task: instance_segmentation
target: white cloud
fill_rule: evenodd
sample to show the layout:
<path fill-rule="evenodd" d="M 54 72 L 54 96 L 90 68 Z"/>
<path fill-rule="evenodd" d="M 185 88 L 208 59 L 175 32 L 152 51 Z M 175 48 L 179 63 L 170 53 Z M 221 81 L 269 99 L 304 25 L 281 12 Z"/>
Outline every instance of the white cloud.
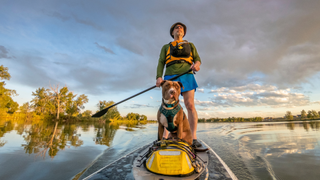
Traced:
<path fill-rule="evenodd" d="M 131 109 L 142 108 L 153 108 L 156 106 L 152 106 L 148 104 L 149 105 L 143 104 L 132 104 L 128 106 L 123 106 L 126 108 L 131 108 L 129 109 L 133 108 Z"/>
<path fill-rule="evenodd" d="M 219 88 L 215 90 L 211 90 L 211 93 L 219 93 L 214 95 L 209 99 L 212 101 L 202 101 L 196 100 L 195 103 L 196 105 L 208 107 L 208 106 L 229 107 L 238 107 L 243 106 L 247 107 L 256 106 L 279 107 L 287 107 L 304 106 L 310 104 L 309 98 L 303 94 L 299 93 L 291 92 L 291 88 L 282 89 L 278 89 L 276 86 L 270 85 L 249 84 L 245 86 L 233 87 L 228 88 L 226 87 Z"/>

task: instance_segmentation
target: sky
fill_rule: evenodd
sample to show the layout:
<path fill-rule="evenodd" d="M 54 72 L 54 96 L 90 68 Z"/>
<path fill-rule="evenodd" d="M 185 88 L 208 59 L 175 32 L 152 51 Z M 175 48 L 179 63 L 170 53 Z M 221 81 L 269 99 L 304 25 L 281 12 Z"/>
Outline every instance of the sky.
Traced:
<path fill-rule="evenodd" d="M 182 21 L 187 27 L 186 40 L 194 43 L 202 61 L 201 69 L 195 76 L 199 86 L 195 94 L 195 103 L 199 118 L 225 117 L 280 117 L 290 110 L 294 115 L 300 114 L 301 110 L 320 110 L 320 0 L 314 0 L 198 0 L 168 0 L 156 1 L 152 0 L 126 1 L 95 0 L 91 1 L 73 0 L 68 1 L 56 0 L 36 0 L 22 1 L 0 0 L 0 64 L 8 68 L 12 78 L 6 82 L 6 88 L 15 89 L 19 95 L 13 98 L 21 105 L 32 100 L 32 92 L 41 87 L 49 88 L 51 86 L 67 87 L 76 94 L 86 94 L 90 101 L 85 106 L 85 110 L 97 111 L 97 103 L 101 100 L 118 102 L 155 85 L 157 64 L 162 46 L 172 41 L 169 31 L 172 24 Z M 122 117 L 131 112 L 147 115 L 149 119 L 156 119 L 157 111 L 161 103 L 161 88 L 156 88 L 123 103 L 117 106 Z"/>

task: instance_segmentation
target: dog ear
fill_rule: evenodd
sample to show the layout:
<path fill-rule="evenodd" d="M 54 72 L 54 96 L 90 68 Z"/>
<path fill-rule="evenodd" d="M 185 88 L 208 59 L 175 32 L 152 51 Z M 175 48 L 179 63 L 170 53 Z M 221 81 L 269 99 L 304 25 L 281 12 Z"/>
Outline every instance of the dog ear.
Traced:
<path fill-rule="evenodd" d="M 178 81 L 178 83 L 180 86 L 180 87 L 184 89 L 184 87 L 181 82 Z"/>
<path fill-rule="evenodd" d="M 165 80 L 163 80 L 160 85 L 161 86 L 167 81 Z"/>

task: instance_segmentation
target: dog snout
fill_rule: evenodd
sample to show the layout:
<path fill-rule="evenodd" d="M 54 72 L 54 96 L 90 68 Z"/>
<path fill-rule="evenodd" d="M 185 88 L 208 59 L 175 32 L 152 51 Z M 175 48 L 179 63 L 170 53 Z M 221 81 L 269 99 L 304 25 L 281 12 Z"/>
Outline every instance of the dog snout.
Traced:
<path fill-rule="evenodd" d="M 175 89 L 170 89 L 169 92 L 172 96 L 173 95 L 176 93 Z"/>

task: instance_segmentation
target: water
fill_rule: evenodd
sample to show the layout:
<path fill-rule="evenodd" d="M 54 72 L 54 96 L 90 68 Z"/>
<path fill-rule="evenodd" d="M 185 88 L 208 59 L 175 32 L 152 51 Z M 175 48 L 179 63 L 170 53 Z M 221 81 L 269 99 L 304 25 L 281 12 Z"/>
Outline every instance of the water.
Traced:
<path fill-rule="evenodd" d="M 276 179 L 283 180 L 300 180 L 304 179 L 313 180 L 319 179 L 320 173 L 320 148 L 319 144 L 320 140 L 320 121 L 312 121 L 310 122 L 292 122 L 286 123 L 282 122 L 254 123 L 236 123 L 205 125 L 200 131 L 199 137 L 205 139 L 208 143 L 222 158 L 234 172 L 239 179 L 247 179 L 272 180 Z"/>
<path fill-rule="evenodd" d="M 130 149 L 130 147 L 134 147 L 140 144 L 145 144 L 156 138 L 156 135 L 147 136 L 148 132 L 153 132 L 152 128 L 148 128 L 149 125 L 137 124 L 132 123 L 127 124 L 92 122 L 64 123 L 34 121 L 30 122 L 18 121 L 5 121 L 0 119 L 0 179 L 14 179 L 20 180 L 31 179 L 35 180 L 40 179 L 71 179 L 80 172 L 87 168 L 93 161 L 105 151 L 114 152 L 102 165 L 117 158 L 118 154 L 127 153 Z M 140 143 L 133 144 L 135 141 Z"/>
<path fill-rule="evenodd" d="M 157 138 L 157 124 L 128 124 L 94 122 L 62 123 L 34 121 L 30 122 L 18 121 L 6 121 L 0 118 L 0 179 L 77 179 L 95 171 L 137 148 L 150 142 Z M 227 164 L 239 179 L 260 179 L 264 180 L 283 179 L 319 179 L 320 159 L 320 131 L 320 121 L 277 123 L 272 122 L 264 123 L 199 123 L 198 128 L 198 137 L 206 142 Z"/>

